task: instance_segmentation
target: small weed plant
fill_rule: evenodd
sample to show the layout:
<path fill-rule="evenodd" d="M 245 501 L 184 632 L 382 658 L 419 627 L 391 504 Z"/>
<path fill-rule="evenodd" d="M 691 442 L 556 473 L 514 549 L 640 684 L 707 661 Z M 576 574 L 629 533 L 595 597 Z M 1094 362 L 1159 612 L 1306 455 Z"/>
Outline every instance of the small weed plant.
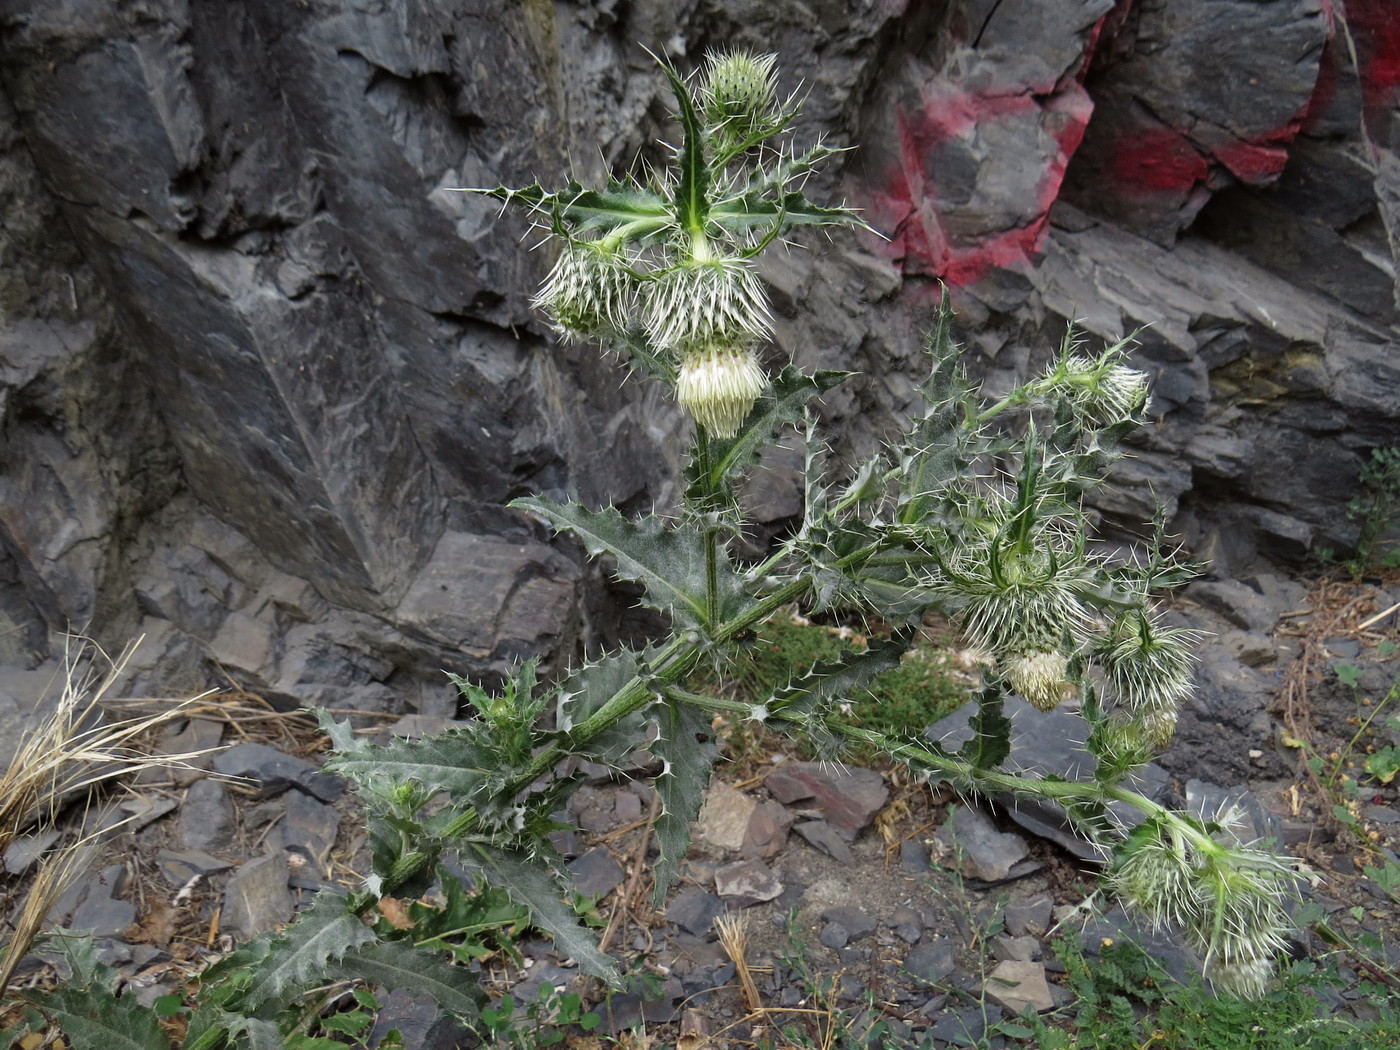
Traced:
<path fill-rule="evenodd" d="M 1096 959 L 1087 958 L 1079 942 L 1067 937 L 1059 942 L 1058 953 L 1066 968 L 1073 1005 L 1051 1017 L 1026 1016 L 1021 1019 L 1027 1045 L 1043 1050 L 1262 1050 L 1371 1050 L 1400 1046 L 1400 1015 L 1387 988 L 1364 984 L 1362 993 L 1375 997 L 1377 1017 L 1367 1022 L 1334 1014 L 1318 996 L 1345 983 L 1332 965 L 1303 961 L 1290 964 L 1273 987 L 1253 999 L 1213 995 L 1198 979 L 1179 984 L 1137 943 L 1124 939 L 1104 946 Z"/>
<path fill-rule="evenodd" d="M 1347 567 L 1357 576 L 1378 565 L 1389 568 L 1400 568 L 1400 541 L 1391 535 L 1400 524 L 1400 447 L 1376 448 L 1360 473 L 1362 493 L 1347 506 L 1351 518 L 1358 523 L 1359 531 L 1355 554 Z"/>
<path fill-rule="evenodd" d="M 813 401 L 849 376 L 835 371 L 764 370 L 755 351 L 770 332 L 770 310 L 754 258 L 798 226 L 862 226 L 851 209 L 812 204 L 800 189 L 833 148 L 794 149 L 785 137 L 798 105 L 778 96 L 772 56 L 713 55 L 691 80 L 662 63 L 676 102 L 678 141 L 670 168 L 592 188 L 501 188 L 481 191 L 531 214 L 559 250 L 536 304 L 562 334 L 596 342 L 636 373 L 669 386 L 696 424 L 680 504 L 671 515 L 638 517 L 533 495 L 513 505 L 615 562 L 618 576 L 645 585 L 645 602 L 669 617 L 672 632 L 652 645 L 618 650 L 545 683 L 526 661 L 495 691 L 456 681 L 475 718 L 439 736 L 374 744 L 323 715 L 334 753 L 327 766 L 354 782 L 364 806 L 373 873 L 348 896 L 323 891 L 287 928 L 242 945 L 203 972 L 180 1009 L 185 1050 L 283 1046 L 289 1037 L 346 1040 L 368 1001 L 331 999 L 353 983 L 433 995 L 443 1010 L 490 1030 L 485 994 L 442 924 L 487 922 L 404 910 L 401 922 L 380 921 L 390 904 L 422 897 L 448 854 L 518 906 L 583 970 L 615 985 L 620 972 L 572 907 L 569 873 L 548 837 L 576 781 L 574 759 L 615 766 L 643 734 L 660 763 L 655 890 L 660 900 L 675 876 L 717 755 L 711 722 L 715 715 L 791 733 L 824 760 L 855 743 L 959 791 L 1056 802 L 1105 859 L 1107 885 L 1150 921 L 1180 926 L 1219 991 L 1265 998 L 1289 923 L 1283 901 L 1295 875 L 1277 854 L 1228 840 L 1216 824 L 1167 809 L 1132 789 L 1128 775 L 1170 743 L 1180 702 L 1191 693 L 1191 632 L 1166 626 L 1153 597 L 1192 575 L 1156 538 L 1141 557 L 1113 561 L 1089 553 L 1083 498 L 1119 457 L 1123 438 L 1144 424 L 1148 377 L 1126 364 L 1126 344 L 1091 353 L 1069 339 L 1048 367 L 994 402 L 983 398 L 961 369 L 947 300 L 933 318 L 919 407 L 885 450 L 841 475 L 830 471 Z M 988 659 L 968 742 L 953 751 L 911 729 L 847 715 L 849 705 L 899 662 L 930 612 L 945 615 Z M 893 627 L 888 637 L 827 652 L 757 699 L 683 688 L 698 669 L 729 675 L 767 619 L 794 604 L 813 617 L 839 607 Z M 31 1022 L 68 1031 L 75 1044 L 157 1049 L 171 1045 L 168 1031 L 79 948 L 68 950 L 74 978 L 52 994 L 26 993 Z M 795 427 L 805 455 L 800 523 L 756 564 L 732 560 L 729 541 L 745 531 L 740 485 L 761 454 Z M 1004 699 L 1013 691 L 1045 711 L 1076 698 L 1097 766 L 1080 781 L 1043 777 L 1005 766 L 1012 746 Z M 1127 804 L 1141 819 L 1125 827 L 1114 804 Z"/>

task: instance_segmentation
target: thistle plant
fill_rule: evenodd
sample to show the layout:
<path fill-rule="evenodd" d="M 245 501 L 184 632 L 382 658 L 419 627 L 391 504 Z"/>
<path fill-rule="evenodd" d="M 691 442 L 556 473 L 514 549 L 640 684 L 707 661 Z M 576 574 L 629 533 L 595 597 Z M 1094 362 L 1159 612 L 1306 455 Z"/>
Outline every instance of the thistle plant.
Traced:
<path fill-rule="evenodd" d="M 569 872 L 547 837 L 577 780 L 578 759 L 616 766 L 641 737 L 660 762 L 655 895 L 663 898 L 682 858 L 717 754 L 710 723 L 716 712 L 791 733 L 827 759 L 858 743 L 962 792 L 1059 803 L 1073 826 L 1106 857 L 1109 885 L 1151 921 L 1180 924 L 1220 988 L 1254 996 L 1263 991 L 1287 924 L 1281 900 L 1292 876 L 1286 863 L 1261 849 L 1226 843 L 1221 825 L 1172 811 L 1132 790 L 1130 775 L 1167 743 L 1190 682 L 1192 633 L 1164 626 L 1154 596 L 1193 575 L 1166 547 L 1162 520 L 1141 556 L 1117 561 L 1090 552 L 1083 498 L 1119 457 L 1123 438 L 1144 423 L 1147 377 L 1127 364 L 1127 342 L 1091 354 L 1069 338 L 1046 370 L 989 404 L 961 368 L 946 297 L 934 320 L 920 408 L 884 451 L 844 473 L 830 469 L 811 403 L 848 374 L 761 369 L 757 351 L 769 330 L 769 311 L 754 257 L 798 226 L 864 226 L 855 211 L 809 203 L 799 185 L 833 150 L 819 143 L 800 152 L 785 141 L 797 104 L 779 99 L 772 56 L 712 55 L 693 81 L 661 63 L 675 98 L 680 137 L 670 169 L 591 188 L 478 190 L 527 211 L 558 247 L 558 257 L 535 302 L 555 329 L 599 344 L 641 375 L 670 386 L 697 424 L 679 509 L 638 518 L 534 495 L 512 504 L 613 560 L 618 577 L 645 585 L 643 602 L 670 618 L 670 635 L 644 647 L 619 649 L 543 684 L 528 661 L 495 691 L 456 679 L 473 719 L 439 736 L 374 745 L 323 714 L 334 751 L 328 766 L 353 781 L 365 806 L 373 872 L 346 898 L 323 894 L 286 930 L 243 946 L 206 972 L 190 1018 L 186 1050 L 267 1044 L 308 1023 L 304 990 L 356 977 L 381 985 L 434 991 L 443 1007 L 473 1022 L 483 998 L 473 976 L 406 930 L 365 922 L 383 897 L 415 897 L 441 876 L 445 854 L 510 894 L 583 970 L 614 982 L 619 973 L 571 908 Z M 948 615 L 988 658 L 968 741 L 954 751 L 911 730 L 883 734 L 841 717 L 852 695 L 899 661 L 929 611 Z M 691 691 L 692 671 L 734 666 L 754 625 L 793 604 L 809 612 L 835 610 L 892 625 L 889 637 L 821 664 L 753 702 Z M 801 522 L 756 564 L 736 563 L 728 544 L 746 525 L 738 493 L 746 473 L 795 425 L 806 449 Z M 1075 782 L 1006 766 L 1012 750 L 1005 701 L 1015 691 L 1044 711 L 1073 700 L 1088 725 L 1094 772 Z M 1142 815 L 1135 829 L 1118 817 L 1125 807 Z"/>

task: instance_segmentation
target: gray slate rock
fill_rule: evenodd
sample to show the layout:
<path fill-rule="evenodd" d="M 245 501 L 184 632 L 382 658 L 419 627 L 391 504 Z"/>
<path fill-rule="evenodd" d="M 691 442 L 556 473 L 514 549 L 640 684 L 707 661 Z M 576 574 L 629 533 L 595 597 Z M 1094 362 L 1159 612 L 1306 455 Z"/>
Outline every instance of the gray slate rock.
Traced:
<path fill-rule="evenodd" d="M 938 838 L 950 852 L 950 860 L 964 877 L 990 882 L 998 882 L 1010 877 L 1014 868 L 1029 855 L 1029 847 L 1019 835 L 999 831 L 987 815 L 975 806 L 959 806 L 939 831 Z"/>
<path fill-rule="evenodd" d="M 876 920 L 855 906 L 845 905 L 826 909 L 820 915 L 827 923 L 839 923 L 847 932 L 850 940 L 859 940 L 874 933 L 878 925 Z"/>
<path fill-rule="evenodd" d="M 622 868 L 606 849 L 595 847 L 569 863 L 568 867 L 573 876 L 575 887 L 580 894 L 601 898 L 623 883 L 626 877 Z"/>
<path fill-rule="evenodd" d="M 4 850 L 2 864 L 5 872 L 12 875 L 22 874 L 25 870 L 44 855 L 59 839 L 62 833 L 56 830 L 48 830 L 37 834 L 17 836 Z"/>
<path fill-rule="evenodd" d="M 221 781 L 205 778 L 196 781 L 190 785 L 181 804 L 178 820 L 178 834 L 184 846 L 192 850 L 223 849 L 231 843 L 235 828 L 235 814 L 227 789 Z"/>
<path fill-rule="evenodd" d="M 851 835 L 865 828 L 888 800 L 888 791 L 879 772 L 859 767 L 841 768 L 810 762 L 790 762 L 765 777 L 764 785 L 777 801 L 787 804 L 810 799 L 814 800 L 828 822 Z"/>
<path fill-rule="evenodd" d="M 204 876 L 233 868 L 233 863 L 218 859 L 200 851 L 174 851 L 162 849 L 156 855 L 157 864 L 167 882 L 177 889 L 184 886 L 196 875 Z"/>
<path fill-rule="evenodd" d="M 226 929 L 245 939 L 255 936 L 291 919 L 293 910 L 288 884 L 290 872 L 286 854 L 280 851 L 252 859 L 240 866 L 226 885 L 221 922 Z"/>
<path fill-rule="evenodd" d="M 720 898 L 696 887 L 689 887 L 678 894 L 666 910 L 666 919 L 698 938 L 709 932 L 714 919 L 725 911 L 726 906 Z"/>
<path fill-rule="evenodd" d="M 127 881 L 125 866 L 115 865 L 103 869 L 97 877 L 90 879 L 88 892 L 67 923 L 68 927 L 76 931 L 90 932 L 94 937 L 121 937 L 137 917 L 134 903 L 118 898 Z"/>
<path fill-rule="evenodd" d="M 954 970 L 956 963 L 955 951 L 952 943 L 946 940 L 936 940 L 923 943 L 913 948 L 906 957 L 903 966 L 908 973 L 922 980 L 932 983 L 939 982 Z"/>
<path fill-rule="evenodd" d="M 809 821 L 795 825 L 796 832 L 811 845 L 845 866 L 853 866 L 856 862 L 845 839 L 835 827 L 825 821 Z"/>
<path fill-rule="evenodd" d="M 295 786 L 324 802 L 334 802 L 343 794 L 345 787 L 343 779 L 332 774 L 321 773 L 309 762 L 260 743 L 242 743 L 217 754 L 213 763 L 215 769 L 222 774 L 246 779 L 261 798 L 271 797 Z"/>
<path fill-rule="evenodd" d="M 1012 937 L 1033 936 L 1044 936 L 1050 929 L 1052 921 L 1053 898 L 1046 893 L 1030 897 L 1013 898 L 1007 903 L 1004 914 L 1004 923 L 1007 931 Z"/>
<path fill-rule="evenodd" d="M 286 793 L 285 810 L 278 828 L 278 839 L 283 848 L 299 850 L 319 868 L 324 868 L 329 854 L 335 843 L 339 828 L 339 814 L 334 807 L 319 802 L 310 796 L 299 791 Z"/>

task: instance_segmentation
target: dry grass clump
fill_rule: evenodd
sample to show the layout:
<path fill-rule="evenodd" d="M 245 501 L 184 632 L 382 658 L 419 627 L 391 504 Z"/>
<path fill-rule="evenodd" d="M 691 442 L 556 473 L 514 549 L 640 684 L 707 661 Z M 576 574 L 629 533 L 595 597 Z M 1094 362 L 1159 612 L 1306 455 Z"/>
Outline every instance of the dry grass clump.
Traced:
<path fill-rule="evenodd" d="M 163 704 L 153 713 L 114 719 L 103 705 L 104 696 L 120 678 L 140 639 L 135 640 L 114 660 L 88 639 L 71 638 L 65 652 L 62 691 L 51 713 L 25 734 L 8 767 L 0 775 L 0 855 L 23 833 L 35 826 L 53 827 L 62 807 L 70 801 L 90 800 L 94 790 L 153 766 L 167 767 L 197 757 L 205 752 L 152 755 L 141 746 L 152 730 L 187 713 L 209 694 Z M 39 863 L 0 963 L 0 993 L 8 984 L 21 958 L 28 952 L 50 911 L 67 890 L 86 872 L 99 852 L 100 841 L 121 824 L 96 830 L 47 853 Z"/>

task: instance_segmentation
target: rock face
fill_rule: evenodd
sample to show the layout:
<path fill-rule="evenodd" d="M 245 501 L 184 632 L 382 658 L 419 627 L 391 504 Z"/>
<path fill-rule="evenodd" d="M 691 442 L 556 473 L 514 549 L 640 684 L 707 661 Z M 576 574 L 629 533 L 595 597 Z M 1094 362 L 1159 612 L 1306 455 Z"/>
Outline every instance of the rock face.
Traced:
<path fill-rule="evenodd" d="M 234 680 L 280 703 L 450 712 L 442 668 L 488 680 L 523 653 L 568 653 L 585 625 L 606 638 L 619 614 L 571 546 L 502 505 L 535 490 L 630 508 L 667 504 L 685 425 L 663 390 L 630 382 L 590 347 L 555 343 L 526 302 L 549 260 L 520 249 L 525 223 L 454 187 L 604 177 L 665 138 L 666 83 L 639 43 L 689 68 L 711 47 L 777 49 L 785 83 L 810 93 L 798 135 L 858 147 L 816 192 L 861 204 L 889 242 L 846 236 L 765 263 L 778 320 L 777 347 L 801 363 L 863 372 L 826 403 L 848 456 L 871 450 L 914 396 L 922 331 L 940 277 L 956 296 L 973 371 L 1002 386 L 1046 357 L 1071 317 L 1104 340 L 1142 329 L 1136 362 L 1154 373 L 1156 426 L 1097 501 L 1110 524 L 1139 528 L 1155 495 L 1168 501 L 1182 535 L 1227 573 L 1355 539 L 1345 508 L 1370 449 L 1400 443 L 1394 238 L 1400 234 L 1400 22 L 1388 1 L 1105 0 L 775 5 L 744 0 L 537 3 L 159 0 L 131 6 L 76 0 L 0 0 L 0 663 L 35 668 L 54 655 L 53 632 L 86 625 L 108 644 L 144 633 L 129 688 L 148 693 Z M 772 520 L 793 513 L 792 465 L 776 455 L 754 500 Z"/>

